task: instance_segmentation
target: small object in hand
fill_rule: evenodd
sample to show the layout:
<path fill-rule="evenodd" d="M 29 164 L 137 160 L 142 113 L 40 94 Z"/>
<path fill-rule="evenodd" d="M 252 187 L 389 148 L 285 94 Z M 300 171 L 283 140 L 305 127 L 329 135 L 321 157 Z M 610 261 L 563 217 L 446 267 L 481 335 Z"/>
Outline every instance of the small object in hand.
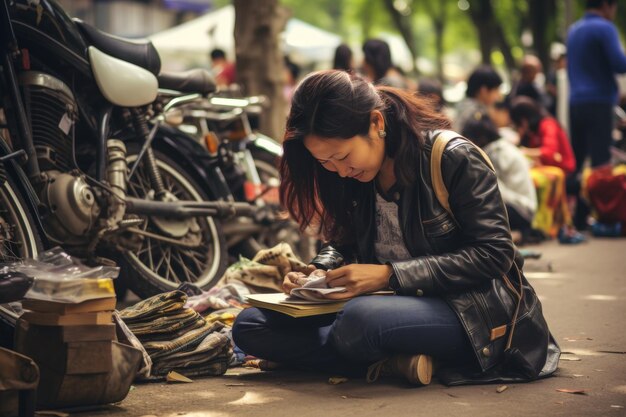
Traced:
<path fill-rule="evenodd" d="M 308 276 L 303 273 L 298 273 L 298 276 L 296 280 L 295 279 L 295 284 L 302 286 L 303 286 L 309 282 L 321 278 L 325 278 L 326 276 L 326 271 L 318 269 L 314 271 L 309 275 Z"/>
<path fill-rule="evenodd" d="M 501 385 L 503 386 L 499 386 L 496 390 L 497 393 L 501 393 L 508 389 L 508 386 L 506 385 Z"/>

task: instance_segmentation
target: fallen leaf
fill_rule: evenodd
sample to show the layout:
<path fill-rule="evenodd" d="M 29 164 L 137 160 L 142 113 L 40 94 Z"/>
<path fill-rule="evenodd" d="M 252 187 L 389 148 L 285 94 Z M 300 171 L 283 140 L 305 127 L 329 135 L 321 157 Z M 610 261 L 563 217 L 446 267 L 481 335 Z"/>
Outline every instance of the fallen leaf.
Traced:
<path fill-rule="evenodd" d="M 576 378 L 580 377 L 584 377 L 584 375 L 580 374 L 573 374 L 573 377 L 577 377 Z"/>
<path fill-rule="evenodd" d="M 166 382 L 170 383 L 181 382 L 187 383 L 191 383 L 194 382 L 190 379 L 174 371 L 170 371 L 167 375 L 166 378 Z"/>
<path fill-rule="evenodd" d="M 581 395 L 587 395 L 586 391 L 583 389 L 556 389 L 556 391 L 564 393 L 574 394 Z"/>
<path fill-rule="evenodd" d="M 565 361 L 581 361 L 581 358 L 575 357 L 560 357 L 560 360 Z"/>
<path fill-rule="evenodd" d="M 618 354 L 626 354 L 626 351 L 620 351 L 602 350 L 597 351 L 601 353 Z"/>
<path fill-rule="evenodd" d="M 622 409 L 625 407 L 621 405 L 612 405 L 609 407 L 618 409 Z"/>
<path fill-rule="evenodd" d="M 343 399 L 347 399 L 348 397 L 344 395 L 340 397 Z"/>
<path fill-rule="evenodd" d="M 497 394 L 498 393 L 501 393 L 508 389 L 508 386 L 504 385 L 500 386 L 496 389 Z"/>
<path fill-rule="evenodd" d="M 336 377 L 331 377 L 328 379 L 328 383 L 334 385 L 340 384 L 348 381 L 348 378 L 335 376 Z"/>

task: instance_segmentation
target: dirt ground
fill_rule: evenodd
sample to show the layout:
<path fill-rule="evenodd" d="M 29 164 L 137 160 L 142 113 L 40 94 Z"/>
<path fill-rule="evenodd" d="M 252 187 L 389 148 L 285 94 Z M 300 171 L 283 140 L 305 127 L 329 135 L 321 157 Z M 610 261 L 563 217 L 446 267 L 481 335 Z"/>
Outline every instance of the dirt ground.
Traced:
<path fill-rule="evenodd" d="M 159 383 L 135 385 L 125 400 L 119 404 L 75 414 L 81 416 L 183 417 L 280 416 L 300 417 L 317 416 L 449 416 L 457 414 L 468 416 L 626 416 L 626 324 L 626 240 L 593 239 L 588 243 L 575 246 L 564 246 L 552 241 L 533 248 L 543 253 L 541 260 L 527 261 L 527 275 L 540 296 L 548 322 L 564 353 L 557 376 L 533 383 L 509 385 L 503 392 L 497 392 L 498 385 L 469 386 L 448 388 L 435 381 L 427 387 L 415 388 L 395 380 L 382 380 L 370 385 L 361 380 L 352 380 L 336 385 L 328 384 L 328 376 L 290 371 L 263 372 L 241 368 L 233 368 L 223 377 L 199 379 L 187 384 L 171 384 Z M 561 393 L 558 389 L 585 390 L 583 394 Z"/>

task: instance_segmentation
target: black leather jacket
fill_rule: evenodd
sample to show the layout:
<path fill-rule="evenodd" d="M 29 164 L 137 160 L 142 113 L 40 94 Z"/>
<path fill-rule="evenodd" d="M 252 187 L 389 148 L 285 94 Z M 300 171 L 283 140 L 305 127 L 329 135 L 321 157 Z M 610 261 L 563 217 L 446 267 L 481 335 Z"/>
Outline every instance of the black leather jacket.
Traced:
<path fill-rule="evenodd" d="M 541 311 L 541 305 L 534 291 L 520 271 L 524 262 L 512 243 L 505 207 L 498 189 L 496 177 L 475 147 L 463 139 L 453 139 L 447 146 L 442 158 L 442 175 L 449 194 L 449 201 L 454 218 L 440 205 L 433 190 L 430 175 L 430 155 L 432 139 L 429 134 L 428 142 L 418 158 L 419 164 L 416 168 L 417 180 L 412 186 L 390 191 L 398 205 L 399 220 L 407 249 L 414 258 L 405 261 L 391 262 L 395 275 L 390 281 L 397 294 L 403 295 L 443 297 L 457 314 L 472 344 L 481 369 L 479 375 L 456 374 L 448 383 L 463 383 L 482 378 L 491 381 L 529 380 L 549 375 L 556 369 L 560 352 L 549 332 Z M 326 246 L 311 263 L 323 268 L 336 268 L 344 258 L 349 262 L 378 263 L 373 249 L 376 235 L 375 212 L 375 187 L 373 181 L 370 189 L 360 201 L 353 201 L 353 229 L 356 235 L 352 246 Z M 520 293 L 522 297 L 510 348 L 504 355 Z M 505 273 L 513 287 L 506 284 Z"/>

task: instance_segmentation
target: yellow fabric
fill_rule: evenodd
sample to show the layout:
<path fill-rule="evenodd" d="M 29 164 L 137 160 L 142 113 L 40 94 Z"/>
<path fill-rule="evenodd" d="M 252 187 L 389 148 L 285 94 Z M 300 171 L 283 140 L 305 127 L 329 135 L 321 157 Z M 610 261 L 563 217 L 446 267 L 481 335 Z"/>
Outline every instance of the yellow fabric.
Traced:
<path fill-rule="evenodd" d="M 572 226 L 572 220 L 568 205 L 565 184 L 565 174 L 563 170 L 557 167 L 551 166 L 538 166 L 531 168 L 531 176 L 537 192 L 538 208 L 532 223 L 533 228 L 541 231 L 547 236 L 552 237 L 556 237 L 560 228 L 565 225 Z"/>

